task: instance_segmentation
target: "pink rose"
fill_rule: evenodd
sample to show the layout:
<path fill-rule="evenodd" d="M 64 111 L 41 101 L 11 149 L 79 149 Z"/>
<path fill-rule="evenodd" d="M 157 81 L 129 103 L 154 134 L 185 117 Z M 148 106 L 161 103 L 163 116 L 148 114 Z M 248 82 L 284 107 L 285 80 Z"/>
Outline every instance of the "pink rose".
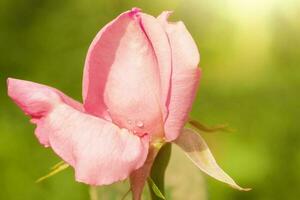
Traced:
<path fill-rule="evenodd" d="M 198 50 L 191 36 L 182 22 L 170 23 L 166 20 L 171 12 L 164 12 L 156 18 L 147 14 L 141 13 L 139 9 L 135 8 L 130 11 L 124 12 L 106 26 L 97 34 L 88 51 L 84 69 L 83 82 L 83 104 L 73 100 L 54 88 L 31 82 L 8 78 L 8 94 L 23 111 L 32 118 L 31 122 L 37 125 L 35 133 L 40 143 L 47 147 L 51 147 L 57 155 L 74 168 L 77 181 L 93 185 L 104 185 L 125 179 L 132 175 L 132 179 L 139 174 L 139 170 L 144 164 L 149 151 L 155 144 L 174 141 L 184 150 L 188 149 L 191 159 L 196 156 L 195 162 L 199 168 L 215 178 L 238 188 L 230 177 L 224 176 L 224 172 L 219 170 L 209 150 L 199 154 L 194 154 L 203 151 L 202 147 L 207 147 L 203 140 L 189 130 L 182 130 L 185 124 L 194 99 L 200 75 Z M 136 200 L 141 192 L 143 182 L 133 187 L 141 187 L 136 190 Z M 198 143 L 190 146 L 190 142 Z M 144 180 L 147 175 L 143 171 Z M 207 162 L 210 158 L 213 162 Z"/>
<path fill-rule="evenodd" d="M 88 51 L 83 76 L 83 105 L 73 100 L 54 88 L 31 82 L 8 78 L 8 94 L 24 112 L 32 118 L 31 122 L 37 125 L 35 133 L 41 144 L 47 147 L 51 147 L 62 159 L 74 167 L 77 181 L 95 185 L 110 184 L 127 178 L 133 170 L 140 168 L 145 162 L 150 144 L 157 141 L 172 141 L 177 138 L 187 118 L 194 98 L 200 75 L 200 71 L 197 67 L 199 60 L 197 47 L 182 22 L 171 24 L 167 23 L 168 12 L 163 12 L 158 18 L 142 13 L 139 9 L 135 8 L 130 11 L 124 12 L 106 26 L 97 34 Z"/>

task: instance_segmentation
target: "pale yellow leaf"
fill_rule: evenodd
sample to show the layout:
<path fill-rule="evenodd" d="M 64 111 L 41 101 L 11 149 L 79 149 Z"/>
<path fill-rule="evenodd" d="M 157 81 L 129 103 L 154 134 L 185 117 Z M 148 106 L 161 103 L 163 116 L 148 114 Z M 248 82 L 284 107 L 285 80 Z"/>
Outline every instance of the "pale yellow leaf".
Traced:
<path fill-rule="evenodd" d="M 246 191 L 251 190 L 248 188 L 243 188 L 236 184 L 234 180 L 221 169 L 217 163 L 211 152 L 203 138 L 197 132 L 192 129 L 186 128 L 184 128 L 181 134 L 175 141 L 175 142 L 185 153 L 197 167 L 207 174 L 216 179 L 222 182 L 226 183 L 232 187 L 239 190 Z"/>

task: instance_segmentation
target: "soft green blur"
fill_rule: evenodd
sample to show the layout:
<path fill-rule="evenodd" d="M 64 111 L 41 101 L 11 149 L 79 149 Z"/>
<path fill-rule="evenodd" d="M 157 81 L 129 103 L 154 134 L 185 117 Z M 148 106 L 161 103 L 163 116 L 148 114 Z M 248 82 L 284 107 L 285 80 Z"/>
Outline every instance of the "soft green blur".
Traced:
<path fill-rule="evenodd" d="M 171 20 L 183 20 L 199 47 L 203 72 L 200 89 L 191 115 L 207 125 L 226 123 L 236 130 L 234 133 L 212 133 L 203 135 L 206 139 L 220 165 L 242 186 L 254 188 L 249 192 L 237 191 L 204 175 L 193 166 L 178 148 L 174 148 L 170 166 L 167 172 L 166 190 L 168 199 L 189 200 L 205 199 L 218 200 L 244 200 L 248 199 L 265 200 L 300 199 L 300 136 L 299 132 L 300 124 L 300 2 L 296 0 L 230 0 L 93 0 L 0 0 L 0 7 L 0 173 L 0 199 L 7 200 L 57 200 L 70 199 L 74 200 L 89 199 L 87 186 L 74 182 L 73 170 L 69 169 L 37 185 L 35 180 L 46 173 L 59 159 L 51 150 L 41 147 L 34 135 L 34 127 L 19 109 L 6 95 L 6 77 L 13 77 L 43 83 L 57 88 L 76 99 L 81 100 L 81 83 L 83 66 L 86 52 L 91 41 L 98 30 L 120 13 L 135 6 L 140 7 L 143 11 L 156 16 L 163 10 L 175 10 Z M 120 183 L 115 186 L 100 189 L 100 199 L 119 199 L 128 189 L 128 183 Z"/>

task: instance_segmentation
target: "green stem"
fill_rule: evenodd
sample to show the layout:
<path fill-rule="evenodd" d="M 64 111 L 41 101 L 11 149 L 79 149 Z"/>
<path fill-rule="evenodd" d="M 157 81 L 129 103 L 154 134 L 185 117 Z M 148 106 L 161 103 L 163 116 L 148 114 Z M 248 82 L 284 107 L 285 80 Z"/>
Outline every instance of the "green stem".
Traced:
<path fill-rule="evenodd" d="M 95 186 L 90 186 L 89 189 L 90 200 L 99 200 L 98 195 L 97 187 Z"/>
<path fill-rule="evenodd" d="M 165 195 L 165 189 L 164 184 L 165 172 L 169 162 L 171 153 L 171 143 L 166 143 L 160 150 L 157 155 L 153 164 L 150 175 L 152 179 L 156 185 L 159 189 L 162 194 Z M 151 195 L 151 199 L 154 200 L 161 200 L 161 198 L 157 197 L 149 183 L 148 181 L 148 183 L 149 188 Z"/>

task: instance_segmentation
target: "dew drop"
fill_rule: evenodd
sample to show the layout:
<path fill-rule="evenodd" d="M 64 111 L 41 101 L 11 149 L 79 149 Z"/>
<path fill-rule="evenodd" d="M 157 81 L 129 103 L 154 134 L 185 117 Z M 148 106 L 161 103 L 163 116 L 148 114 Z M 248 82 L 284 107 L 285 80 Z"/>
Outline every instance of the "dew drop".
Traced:
<path fill-rule="evenodd" d="M 137 121 L 136 124 L 137 127 L 142 128 L 144 125 L 142 121 Z"/>
<path fill-rule="evenodd" d="M 126 121 L 129 123 L 127 124 L 131 124 L 132 123 L 131 120 Z"/>

